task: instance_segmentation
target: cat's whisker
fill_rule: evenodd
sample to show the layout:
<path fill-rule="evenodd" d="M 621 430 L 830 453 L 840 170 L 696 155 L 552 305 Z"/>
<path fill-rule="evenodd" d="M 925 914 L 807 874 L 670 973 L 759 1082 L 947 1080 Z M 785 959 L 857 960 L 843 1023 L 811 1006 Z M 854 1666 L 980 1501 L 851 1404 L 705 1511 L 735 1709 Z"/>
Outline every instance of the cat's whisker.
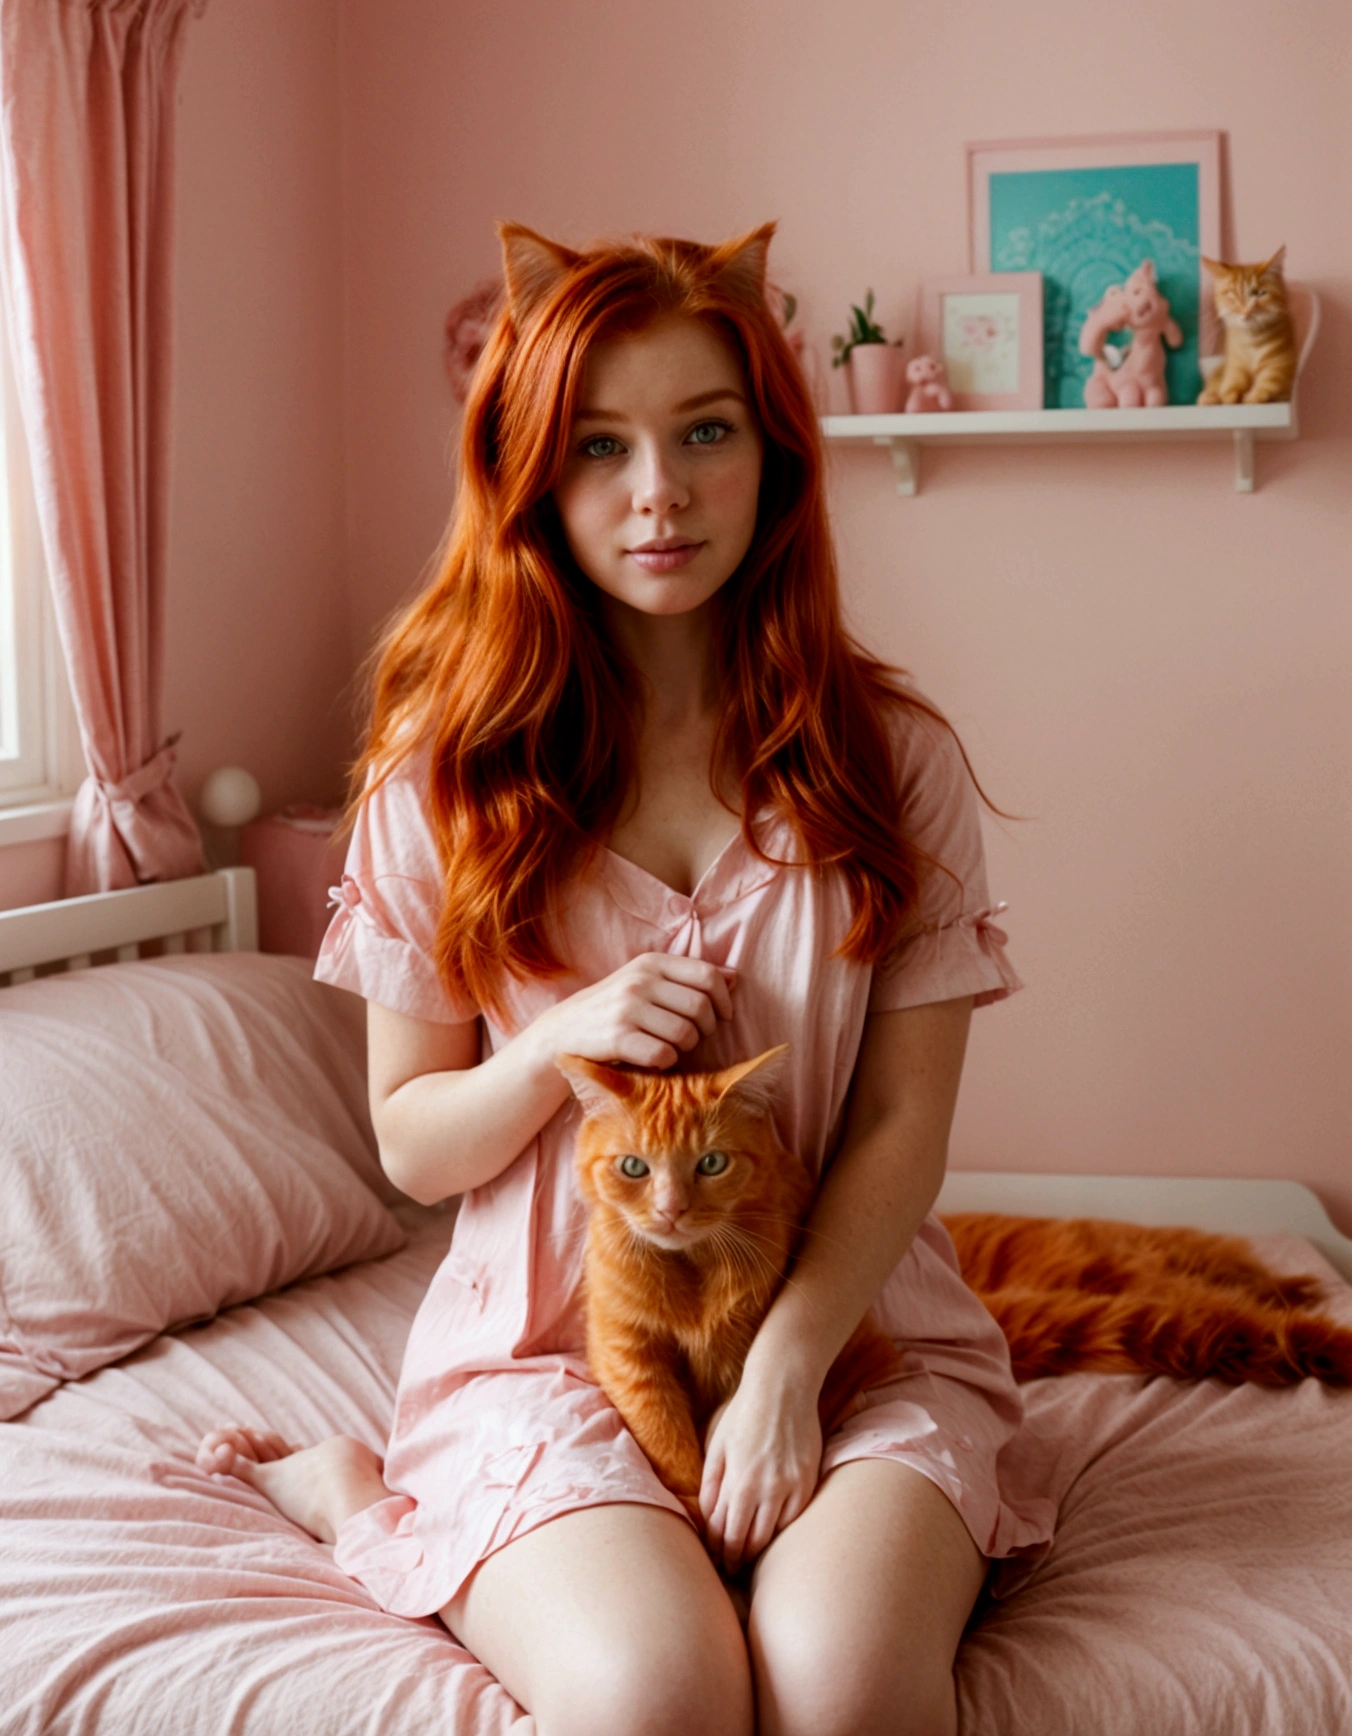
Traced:
<path fill-rule="evenodd" d="M 585 1224 L 578 1228 L 561 1231 L 550 1232 L 548 1239 L 552 1246 L 559 1248 L 565 1248 L 584 1242 L 589 1232 Z"/>
<path fill-rule="evenodd" d="M 730 1267 L 755 1274 L 758 1260 L 760 1265 L 768 1269 L 772 1279 L 778 1276 L 777 1268 L 758 1250 L 737 1233 L 735 1226 L 726 1223 L 718 1226 L 710 1239 Z"/>
<path fill-rule="evenodd" d="M 812 1226 L 810 1222 L 799 1223 L 797 1219 L 778 1213 L 767 1211 L 746 1211 L 741 1213 L 739 1221 L 744 1225 L 750 1222 L 760 1221 L 793 1229 L 795 1237 L 805 1239 L 809 1237 L 839 1247 L 847 1245 L 839 1238 L 827 1236 L 823 1231 Z"/>
<path fill-rule="evenodd" d="M 848 1244 L 841 1238 L 828 1235 L 824 1232 L 813 1227 L 809 1224 L 804 1224 L 801 1228 L 800 1237 L 802 1243 L 810 1239 L 832 1247 L 845 1248 Z"/>
<path fill-rule="evenodd" d="M 727 1224 L 719 1227 L 726 1231 L 729 1246 L 748 1255 L 774 1278 L 782 1280 L 786 1287 L 798 1287 L 795 1280 L 787 1274 L 782 1274 L 779 1261 L 771 1257 L 758 1243 L 758 1239 L 741 1224 Z"/>

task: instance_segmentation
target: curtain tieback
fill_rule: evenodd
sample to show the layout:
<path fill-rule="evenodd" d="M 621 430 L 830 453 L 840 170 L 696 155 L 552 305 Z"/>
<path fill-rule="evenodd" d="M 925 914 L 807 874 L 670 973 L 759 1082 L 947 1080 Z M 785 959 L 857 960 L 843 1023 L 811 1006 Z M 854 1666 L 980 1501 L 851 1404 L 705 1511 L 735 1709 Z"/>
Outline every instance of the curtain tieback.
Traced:
<path fill-rule="evenodd" d="M 137 769 L 118 782 L 94 779 L 101 794 L 112 804 L 125 803 L 135 805 L 168 783 L 176 764 L 175 746 L 181 735 L 181 731 L 173 734 Z"/>

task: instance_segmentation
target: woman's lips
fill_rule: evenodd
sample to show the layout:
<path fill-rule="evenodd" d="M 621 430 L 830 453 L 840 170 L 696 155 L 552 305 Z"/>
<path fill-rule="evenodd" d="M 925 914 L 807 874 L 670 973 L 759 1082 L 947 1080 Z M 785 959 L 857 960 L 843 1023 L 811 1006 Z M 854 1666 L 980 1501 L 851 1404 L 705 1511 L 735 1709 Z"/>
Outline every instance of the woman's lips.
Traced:
<path fill-rule="evenodd" d="M 663 573 L 675 570 L 689 563 L 705 545 L 701 542 L 694 542 L 673 549 L 635 550 L 628 551 L 629 557 L 646 570 L 655 573 Z"/>

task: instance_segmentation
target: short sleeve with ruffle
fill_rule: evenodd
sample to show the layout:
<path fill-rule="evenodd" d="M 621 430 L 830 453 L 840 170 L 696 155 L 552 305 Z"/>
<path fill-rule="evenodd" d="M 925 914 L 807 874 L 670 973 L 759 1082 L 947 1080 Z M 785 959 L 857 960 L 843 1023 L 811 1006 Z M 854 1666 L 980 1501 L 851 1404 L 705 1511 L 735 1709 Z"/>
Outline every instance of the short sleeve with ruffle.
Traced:
<path fill-rule="evenodd" d="M 868 1011 L 888 1011 L 971 995 L 977 1007 L 1005 998 L 1023 986 L 1005 954 L 1006 936 L 993 920 L 1006 906 L 990 904 L 977 794 L 953 733 L 926 714 L 906 708 L 894 737 L 903 833 L 949 873 L 923 866 L 919 894 L 906 937 L 892 958 L 874 968 Z"/>
<path fill-rule="evenodd" d="M 438 975 L 433 951 L 443 895 L 439 858 L 425 803 L 425 766 L 407 762 L 368 793 L 359 809 L 339 886 L 330 890 L 330 902 L 337 907 L 322 941 L 314 972 L 317 979 L 349 990 L 376 1004 L 417 1018 L 443 1023 L 463 1023 L 475 1019 L 480 1011 L 467 994 L 452 992 Z"/>

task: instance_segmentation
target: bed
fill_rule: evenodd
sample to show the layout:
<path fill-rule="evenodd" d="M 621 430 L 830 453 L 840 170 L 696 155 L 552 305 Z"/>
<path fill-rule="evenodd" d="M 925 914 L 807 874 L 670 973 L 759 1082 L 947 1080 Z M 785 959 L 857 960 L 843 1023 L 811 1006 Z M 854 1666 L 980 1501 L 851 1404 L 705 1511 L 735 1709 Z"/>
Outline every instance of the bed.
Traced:
<path fill-rule="evenodd" d="M 0 1660 L 0 1733 L 212 1733 L 498 1736 L 522 1716 L 500 1686 L 435 1622 L 388 1617 L 312 1541 L 241 1482 L 204 1476 L 193 1463 L 200 1434 L 223 1419 L 271 1425 L 298 1442 L 344 1430 L 383 1448 L 405 1333 L 453 1230 L 454 1212 L 402 1202 L 381 1176 L 366 1115 L 360 1003 L 312 981 L 304 961 L 256 953 L 249 871 L 0 914 Z M 1328 1736 L 1352 1729 L 1352 1393 L 1306 1381 L 1284 1390 L 1081 1373 L 1028 1384 L 1025 1440 L 1061 1516 L 1053 1550 L 1017 1591 L 979 1603 L 956 1665 L 963 1736 Z M 959 1175 L 950 1176 L 940 1208 L 1183 1223 L 1252 1235 L 1271 1264 L 1325 1275 L 1333 1309 L 1352 1321 L 1352 1247 L 1296 1184 Z"/>

